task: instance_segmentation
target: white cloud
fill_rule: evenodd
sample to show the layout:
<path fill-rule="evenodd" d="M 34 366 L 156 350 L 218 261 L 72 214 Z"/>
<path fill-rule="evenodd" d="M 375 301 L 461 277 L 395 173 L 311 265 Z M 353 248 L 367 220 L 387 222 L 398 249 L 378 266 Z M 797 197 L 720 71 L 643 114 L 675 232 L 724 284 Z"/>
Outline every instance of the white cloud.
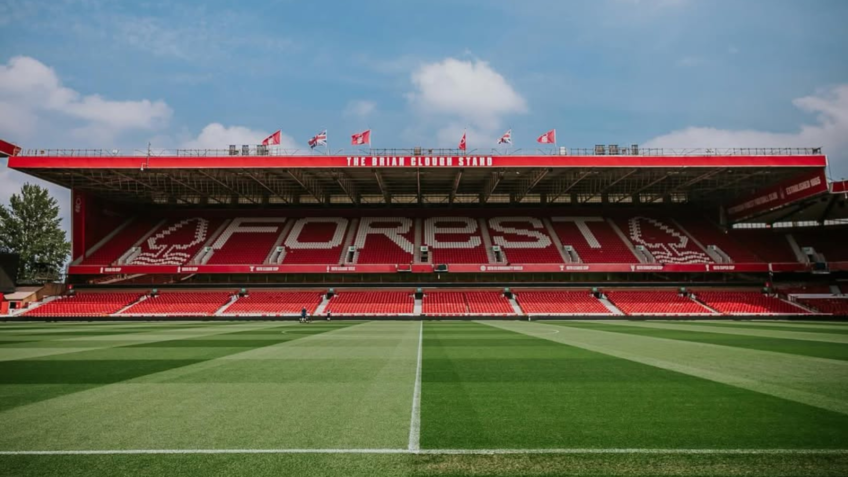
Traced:
<path fill-rule="evenodd" d="M 54 70 L 34 58 L 18 55 L 4 65 L 0 64 L 0 105 L 3 111 L 0 120 L 0 134 L 17 141 L 33 138 L 37 132 L 54 129 L 46 126 L 59 121 L 70 121 L 70 127 L 60 129 L 68 130 L 71 135 L 103 144 L 112 140 L 119 134 L 134 130 L 152 130 L 166 125 L 172 114 L 172 110 L 164 101 L 138 100 L 108 100 L 97 94 L 85 96 L 74 90 L 64 86 Z"/>
<path fill-rule="evenodd" d="M 228 127 L 218 123 L 211 123 L 203 128 L 198 136 L 190 140 L 184 142 L 180 147 L 186 149 L 225 149 L 232 144 L 239 146 L 243 145 L 256 145 L 271 134 L 270 132 L 253 130 L 242 126 L 232 126 Z M 282 134 L 280 147 L 284 149 L 295 149 L 299 147 L 294 140 L 288 135 Z"/>
<path fill-rule="evenodd" d="M 802 111 L 816 115 L 816 123 L 800 125 L 797 131 L 785 133 L 751 130 L 731 130 L 706 127 L 691 127 L 669 133 L 647 141 L 643 146 L 653 148 L 692 148 L 767 147 L 822 147 L 827 155 L 835 177 L 848 176 L 848 155 L 845 151 L 848 146 L 848 84 L 843 84 L 822 91 L 815 95 L 793 99 L 793 104 Z"/>
<path fill-rule="evenodd" d="M 503 76 L 491 68 L 488 63 L 479 60 L 463 61 L 452 58 L 448 58 L 440 62 L 423 64 L 412 72 L 411 81 L 415 90 L 406 96 L 411 104 L 422 113 L 438 116 L 444 116 L 465 121 L 467 125 L 488 131 L 501 127 L 504 117 L 510 114 L 524 113 L 528 110 L 525 99 L 516 92 Z"/>
<path fill-rule="evenodd" d="M 348 103 L 344 111 L 344 115 L 362 118 L 369 116 L 376 110 L 376 103 L 368 100 L 356 100 Z"/>

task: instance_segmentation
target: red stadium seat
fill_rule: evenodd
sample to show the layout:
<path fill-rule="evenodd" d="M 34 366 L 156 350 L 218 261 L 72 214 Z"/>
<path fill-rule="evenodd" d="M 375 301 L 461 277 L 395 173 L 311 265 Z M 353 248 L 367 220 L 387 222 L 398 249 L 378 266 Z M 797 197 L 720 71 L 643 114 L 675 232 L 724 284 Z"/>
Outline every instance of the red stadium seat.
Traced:
<path fill-rule="evenodd" d="M 411 218 L 391 217 L 365 217 L 360 220 L 358 232 L 354 243 L 358 251 L 357 264 L 408 264 L 413 262 L 414 252 L 414 222 Z"/>
<path fill-rule="evenodd" d="M 713 314 L 710 310 L 700 304 L 685 296 L 681 296 L 677 291 L 661 290 L 613 290 L 604 292 L 608 299 L 618 308 L 627 315 L 651 315 L 655 316 L 670 315 L 694 315 Z"/>
<path fill-rule="evenodd" d="M 726 233 L 705 219 L 697 218 L 681 218 L 677 220 L 686 230 L 690 234 L 706 247 L 712 245 L 716 246 L 729 256 L 734 263 L 760 263 L 764 261 L 751 250 L 744 246 L 736 240 L 734 235 Z"/>
<path fill-rule="evenodd" d="M 182 219 L 174 219 L 164 224 L 141 244 L 141 253 L 129 263 L 133 265 L 183 265 L 189 262 L 213 234 L 222 221 L 218 219 L 207 219 L 199 217 Z"/>
<path fill-rule="evenodd" d="M 438 316 L 460 316 L 468 314 L 468 306 L 463 292 L 437 291 L 426 293 L 422 301 L 422 311 L 425 315 Z"/>
<path fill-rule="evenodd" d="M 848 233 L 848 229 L 842 228 L 835 228 L 825 229 L 821 227 L 814 227 L 798 230 L 793 230 L 791 233 L 800 248 L 810 247 L 814 248 L 816 252 L 822 254 L 827 262 L 843 262 L 848 261 Z"/>
<path fill-rule="evenodd" d="M 802 304 L 820 312 L 837 316 L 848 316 L 848 298 L 845 297 L 841 298 L 799 298 L 797 301 Z"/>
<path fill-rule="evenodd" d="M 602 217 L 552 217 L 552 224 L 563 246 L 573 246 L 583 263 L 640 263 L 631 249 Z"/>
<path fill-rule="evenodd" d="M 489 262 L 488 257 L 479 228 L 479 224 L 476 219 L 467 217 L 434 217 L 423 220 L 423 242 L 429 247 L 432 258 L 431 262 L 437 264 L 472 263 L 484 264 Z"/>
<path fill-rule="evenodd" d="M 543 221 L 536 217 L 495 217 L 488 220 L 488 224 L 491 238 L 494 245 L 500 246 L 509 264 L 539 263 L 558 264 L 564 263 L 562 256 L 548 233 Z"/>
<path fill-rule="evenodd" d="M 533 291 L 528 290 L 516 292 L 516 298 L 523 312 L 529 315 L 612 315 L 611 311 L 605 306 L 587 290 L 543 291 Z"/>
<path fill-rule="evenodd" d="M 642 216 L 637 216 L 627 219 L 618 219 L 616 223 L 634 245 L 642 245 L 661 263 L 683 264 L 712 263 L 713 261 L 709 256 L 669 219 L 665 218 L 661 219 Z"/>
<path fill-rule="evenodd" d="M 516 312 L 502 292 L 490 291 L 474 291 L 464 293 L 468 308 L 469 314 L 476 315 L 512 315 Z"/>
<path fill-rule="evenodd" d="M 304 307 L 310 315 L 314 314 L 316 309 L 323 299 L 323 291 L 251 291 L 249 295 L 240 298 L 224 310 L 223 315 L 246 316 L 299 316 Z"/>
<path fill-rule="evenodd" d="M 294 224 L 285 241 L 286 254 L 282 263 L 287 264 L 310 264 L 337 265 L 341 263 L 343 244 L 349 224 L 348 219 L 339 217 L 313 217 L 299 219 Z"/>
<path fill-rule="evenodd" d="M 143 294 L 139 292 L 80 292 L 72 296 L 61 297 L 25 312 L 24 316 L 35 317 L 65 317 L 69 318 L 78 317 L 99 317 L 112 315 L 139 299 Z"/>
<path fill-rule="evenodd" d="M 334 296 L 329 302 L 327 309 L 334 315 L 342 316 L 349 315 L 361 316 L 384 315 L 411 315 L 414 310 L 414 300 L 411 292 L 383 291 L 343 291 Z"/>
<path fill-rule="evenodd" d="M 153 228 L 157 221 L 153 219 L 143 218 L 137 218 L 100 247 L 83 260 L 81 263 L 85 265 L 110 265 L 115 262 L 148 232 Z"/>
<path fill-rule="evenodd" d="M 694 293 L 699 300 L 722 314 L 731 315 L 756 315 L 791 314 L 795 315 L 806 314 L 806 310 L 771 296 L 768 296 L 756 291 L 698 291 Z"/>
<path fill-rule="evenodd" d="M 737 229 L 730 232 L 734 239 L 743 246 L 752 251 L 766 262 L 773 263 L 788 263 L 799 262 L 789 243 L 784 232 L 762 229 Z"/>
<path fill-rule="evenodd" d="M 224 265 L 243 264 L 262 264 L 270 254 L 283 228 L 284 218 L 235 218 L 231 222 L 216 240 L 212 243 L 213 254 L 207 263 Z"/>
<path fill-rule="evenodd" d="M 155 297 L 150 297 L 137 303 L 120 314 L 125 315 L 185 316 L 211 316 L 231 299 L 234 292 L 228 291 L 195 292 L 181 291 L 170 291 L 162 293 Z"/>

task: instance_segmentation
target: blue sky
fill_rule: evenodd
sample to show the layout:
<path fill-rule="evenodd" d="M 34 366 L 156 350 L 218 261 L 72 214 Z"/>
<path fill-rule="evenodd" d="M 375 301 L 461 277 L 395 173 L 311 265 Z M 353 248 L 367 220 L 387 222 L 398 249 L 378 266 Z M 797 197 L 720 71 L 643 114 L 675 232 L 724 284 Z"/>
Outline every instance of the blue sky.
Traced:
<path fill-rule="evenodd" d="M 535 136 L 556 127 L 561 145 L 587 148 L 597 143 L 703 147 L 823 146 L 830 157 L 833 178 L 848 177 L 848 2 L 841 0 L 560 0 L 344 1 L 188 2 L 72 0 L 0 0 L 0 111 L 0 137 L 28 147 L 66 147 L 143 148 L 216 147 L 255 141 L 280 128 L 287 147 L 304 147 L 309 137 L 327 127 L 332 145 L 343 146 L 352 132 L 371 127 L 376 147 L 455 146 L 464 128 L 469 130 L 469 147 L 489 148 L 504 130 L 512 128 L 516 148 L 533 148 Z M 3 167 L 0 171 L 0 200 L 4 200 L 24 179 Z"/>

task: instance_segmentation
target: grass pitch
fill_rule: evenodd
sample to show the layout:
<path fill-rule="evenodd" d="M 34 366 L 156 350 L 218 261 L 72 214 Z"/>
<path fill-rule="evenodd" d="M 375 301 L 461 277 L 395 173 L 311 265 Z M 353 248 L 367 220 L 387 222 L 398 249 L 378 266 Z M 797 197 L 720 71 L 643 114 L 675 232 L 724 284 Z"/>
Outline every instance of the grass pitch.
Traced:
<path fill-rule="evenodd" d="M 848 324 L 698 322 L 407 322 L 375 321 L 298 324 L 289 322 L 93 323 L 1 324 L 0 335 L 0 475 L 578 475 L 641 476 L 655 475 L 752 476 L 807 475 L 848 475 Z"/>

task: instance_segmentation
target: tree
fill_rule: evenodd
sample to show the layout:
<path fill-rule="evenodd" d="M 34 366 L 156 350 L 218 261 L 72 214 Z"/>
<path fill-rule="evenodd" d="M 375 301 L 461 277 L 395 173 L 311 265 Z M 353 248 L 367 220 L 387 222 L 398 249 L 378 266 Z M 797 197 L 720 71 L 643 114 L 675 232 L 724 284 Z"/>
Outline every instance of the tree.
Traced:
<path fill-rule="evenodd" d="M 0 204 L 0 251 L 20 254 L 20 263 L 18 273 L 18 281 L 49 281 L 60 275 L 64 264 L 70 253 L 71 246 L 64 230 L 60 227 L 59 207 L 56 199 L 50 196 L 46 188 L 28 183 L 23 185 L 21 193 L 12 195 L 8 206 Z"/>

